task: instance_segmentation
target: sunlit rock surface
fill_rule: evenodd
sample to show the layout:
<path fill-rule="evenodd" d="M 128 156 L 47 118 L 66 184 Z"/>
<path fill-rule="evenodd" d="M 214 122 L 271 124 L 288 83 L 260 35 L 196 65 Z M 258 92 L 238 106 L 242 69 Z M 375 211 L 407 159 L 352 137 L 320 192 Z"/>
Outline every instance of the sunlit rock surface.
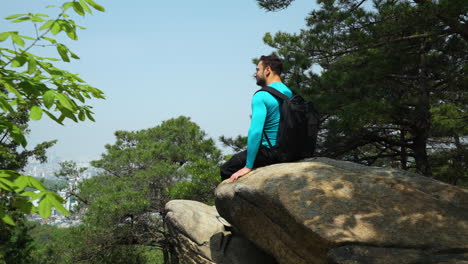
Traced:
<path fill-rule="evenodd" d="M 318 263 L 375 263 L 375 256 L 380 255 L 381 263 L 427 263 L 423 260 L 434 259 L 433 263 L 462 263 L 467 260 L 465 255 L 468 251 L 468 191 L 421 176 L 399 170 L 361 166 L 353 163 L 320 158 L 304 162 L 277 164 L 260 168 L 232 183 L 221 183 L 216 190 L 216 205 L 218 212 L 242 233 L 245 237 L 276 258 L 278 262 L 283 264 Z M 393 260 L 391 256 L 399 256 Z M 437 256 L 441 256 L 437 262 Z"/>

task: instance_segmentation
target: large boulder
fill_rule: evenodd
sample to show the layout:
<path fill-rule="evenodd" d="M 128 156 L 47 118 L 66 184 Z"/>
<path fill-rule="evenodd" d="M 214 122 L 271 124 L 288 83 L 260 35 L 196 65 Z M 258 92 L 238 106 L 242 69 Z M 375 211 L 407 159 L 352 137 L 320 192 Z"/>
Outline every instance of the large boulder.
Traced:
<path fill-rule="evenodd" d="M 224 225 L 216 219 L 219 215 L 214 207 L 206 205 L 200 202 L 183 200 L 172 200 L 167 203 L 165 207 L 166 212 L 165 220 L 170 233 L 171 243 L 175 248 L 179 257 L 183 263 L 193 263 L 208 264 L 212 263 L 210 244 L 210 240 L 212 235 L 224 232 Z"/>
<path fill-rule="evenodd" d="M 209 206 L 199 202 L 186 200 L 172 200 L 165 205 L 166 213 L 165 219 L 170 235 L 170 242 L 174 247 L 181 263 L 186 264 L 257 264 L 261 263 L 268 264 L 276 264 L 275 260 L 239 234 L 223 219 L 219 215 L 214 206 Z"/>
<path fill-rule="evenodd" d="M 274 257 L 281 264 L 320 263 L 423 263 L 428 259 L 435 259 L 440 256 L 440 263 L 459 263 L 467 259 L 468 245 L 468 191 L 425 177 L 395 169 L 368 167 L 349 162 L 339 161 L 323 158 L 318 158 L 303 162 L 277 164 L 258 169 L 232 183 L 224 182 L 216 188 L 216 206 L 220 215 L 226 219 L 251 241 Z M 380 256 L 380 261 L 376 262 L 375 256 Z"/>

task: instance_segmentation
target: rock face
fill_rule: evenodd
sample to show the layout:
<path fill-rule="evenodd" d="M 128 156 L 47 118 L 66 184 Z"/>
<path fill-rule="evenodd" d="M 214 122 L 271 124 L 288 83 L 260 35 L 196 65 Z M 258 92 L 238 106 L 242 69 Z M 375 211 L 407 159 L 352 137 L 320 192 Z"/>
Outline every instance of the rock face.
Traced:
<path fill-rule="evenodd" d="M 166 204 L 166 209 L 167 213 L 165 219 L 171 236 L 171 243 L 175 248 L 179 257 L 180 262 L 184 264 L 209 264 L 213 263 L 224 264 L 260 264 L 258 263 L 272 264 L 276 263 L 272 257 L 266 254 L 249 241 L 229 227 L 225 226 L 214 206 L 209 206 L 199 202 L 183 200 L 172 200 Z"/>
<path fill-rule="evenodd" d="M 167 203 L 165 207 L 167 213 L 165 217 L 172 239 L 171 243 L 176 246 L 176 250 L 183 263 L 213 263 L 211 258 L 210 241 L 212 235 L 223 232 L 224 228 L 223 224 L 217 220 L 218 214 L 215 208 L 196 201 L 173 200 Z"/>
<path fill-rule="evenodd" d="M 468 262 L 468 191 L 421 176 L 398 170 L 362 166 L 353 163 L 320 158 L 294 163 L 277 164 L 258 169 L 234 183 L 221 183 L 216 190 L 216 206 L 220 215 L 226 219 L 251 241 L 271 255 L 281 264 L 320 263 L 462 263 Z"/>

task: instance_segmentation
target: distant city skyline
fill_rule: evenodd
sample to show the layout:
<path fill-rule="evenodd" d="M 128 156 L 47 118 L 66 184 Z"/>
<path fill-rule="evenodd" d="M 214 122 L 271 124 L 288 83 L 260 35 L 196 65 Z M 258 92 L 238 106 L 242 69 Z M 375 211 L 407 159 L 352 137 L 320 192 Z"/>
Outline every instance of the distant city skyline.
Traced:
<path fill-rule="evenodd" d="M 37 178 L 55 179 L 55 172 L 58 172 L 60 168 L 59 163 L 64 161 L 68 161 L 71 159 L 66 159 L 62 157 L 53 155 L 55 154 L 47 153 L 48 161 L 44 163 L 31 159 L 28 163 L 23 170 L 23 174 Z M 76 163 L 79 168 L 85 167 L 89 169 L 82 174 L 83 179 L 92 177 L 97 174 L 100 169 L 95 168 L 90 165 L 90 160 L 71 160 Z"/>
<path fill-rule="evenodd" d="M 79 75 L 91 85 L 104 91 L 107 100 L 94 100 L 89 102 L 94 108 L 96 122 L 75 123 L 67 121 L 63 127 L 44 117 L 39 121 L 31 121 L 28 150 L 40 142 L 57 139 L 58 143 L 47 152 L 67 160 L 97 160 L 105 150 L 104 145 L 115 143 L 114 132 L 118 130 L 137 130 L 153 127 L 165 120 L 183 115 L 191 117 L 210 137 L 216 140 L 222 135 L 230 137 L 247 134 L 249 123 L 251 95 L 258 89 L 252 76 L 255 68 L 252 58 L 271 53 L 272 49 L 262 42 L 265 32 L 275 33 L 279 31 L 296 32 L 306 27 L 305 19 L 308 13 L 317 7 L 315 1 L 297 0 L 286 10 L 270 13 L 259 8 L 255 0 L 225 1 L 210 0 L 202 1 L 140 1 L 136 4 L 119 1 L 96 0 L 106 8 L 105 14 L 95 11 L 92 16 L 81 17 L 73 15 L 76 23 L 88 29 L 78 32 L 79 41 L 73 42 L 60 35 L 56 36 L 82 59 L 68 63 L 60 63 L 56 65 Z M 42 8 L 49 4 L 57 4 L 63 2 L 58 0 L 43 1 L 25 0 L 3 2 L 0 14 L 2 18 L 12 14 L 30 12 L 51 12 Z M 32 24 L 10 24 L 3 20 L 0 24 L 2 31 L 25 30 L 25 35 L 33 29 Z M 58 57 L 54 50 L 51 55 Z"/>

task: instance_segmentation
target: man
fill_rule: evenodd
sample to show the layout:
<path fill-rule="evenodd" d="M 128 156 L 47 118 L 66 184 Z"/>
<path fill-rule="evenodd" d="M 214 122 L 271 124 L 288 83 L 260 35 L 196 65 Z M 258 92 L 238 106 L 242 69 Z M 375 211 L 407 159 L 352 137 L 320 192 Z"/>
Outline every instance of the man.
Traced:
<path fill-rule="evenodd" d="M 251 122 L 248 134 L 247 150 L 236 154 L 221 167 L 221 178 L 224 180 L 229 178 L 231 183 L 252 171 L 252 169 L 279 162 L 274 152 L 270 147 L 269 140 L 272 146 L 275 146 L 279 127 L 280 115 L 280 100 L 269 93 L 265 91 L 254 93 L 252 100 L 252 115 Z M 290 98 L 294 94 L 287 86 L 283 84 L 280 77 L 282 70 L 282 63 L 275 55 L 262 56 L 256 68 L 256 72 L 254 76 L 256 80 L 256 84 L 261 87 L 265 86 L 269 86 L 277 90 Z"/>

